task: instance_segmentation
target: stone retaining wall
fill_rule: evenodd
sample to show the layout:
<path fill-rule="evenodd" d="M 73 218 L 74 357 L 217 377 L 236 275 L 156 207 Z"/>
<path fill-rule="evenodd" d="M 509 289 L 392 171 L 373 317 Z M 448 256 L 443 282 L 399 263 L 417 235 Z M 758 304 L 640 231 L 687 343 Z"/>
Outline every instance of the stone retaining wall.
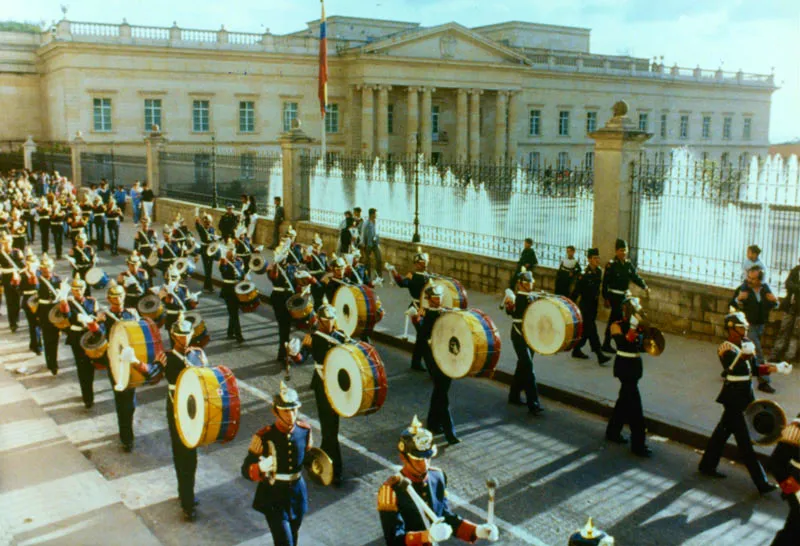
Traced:
<path fill-rule="evenodd" d="M 724 337 L 722 322 L 734 290 L 645 274 L 643 276 L 651 289 L 650 298 L 646 297 L 637 287 L 632 287 L 633 294 L 640 296 L 651 321 L 664 331 L 692 338 L 716 342 Z M 498 295 L 498 304 L 516 264 L 511 261 L 440 249 L 427 249 L 431 257 L 430 270 L 456 278 L 468 289 Z M 382 251 L 384 261 L 394 264 L 401 273 L 409 269 L 418 245 L 383 237 Z M 155 214 L 157 222 L 173 221 L 179 211 L 189 223 L 193 223 L 195 204 L 160 197 L 157 201 Z M 301 221 L 296 227 L 299 243 L 311 242 L 314 233 L 319 233 L 323 239 L 326 251 L 331 252 L 338 240 L 338 230 Z M 547 267 L 537 267 L 535 274 L 537 287 L 549 291 L 554 290 L 555 270 Z M 271 244 L 272 220 L 258 219 L 255 238 L 258 244 Z M 769 348 L 783 313 L 776 311 L 771 314 L 772 322 L 767 326 L 764 343 Z M 216 226 L 223 209 L 214 210 L 201 207 L 201 211 L 211 211 Z M 608 312 L 601 307 L 600 318 L 605 319 Z"/>

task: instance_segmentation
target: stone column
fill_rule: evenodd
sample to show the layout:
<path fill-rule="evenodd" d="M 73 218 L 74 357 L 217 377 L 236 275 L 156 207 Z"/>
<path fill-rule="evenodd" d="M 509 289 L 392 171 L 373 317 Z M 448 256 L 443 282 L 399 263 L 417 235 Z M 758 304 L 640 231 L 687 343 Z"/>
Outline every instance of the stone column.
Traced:
<path fill-rule="evenodd" d="M 520 110 L 521 92 L 517 91 L 509 92 L 508 107 L 508 117 L 509 121 L 508 132 L 507 158 L 510 163 L 516 163 L 518 160 L 517 156 L 518 150 L 518 142 L 520 138 L 520 130 L 522 119 L 520 119 Z"/>
<path fill-rule="evenodd" d="M 145 138 L 146 150 L 146 159 L 147 165 L 146 170 L 147 178 L 152 190 L 156 196 L 160 195 L 160 159 L 159 155 L 165 140 L 158 125 L 153 125 L 150 134 Z"/>
<path fill-rule="evenodd" d="M 374 151 L 374 123 L 373 121 L 374 107 L 373 93 L 374 87 L 369 85 L 361 85 L 362 95 L 361 137 L 361 153 L 368 156 L 372 156 Z"/>
<path fill-rule="evenodd" d="M 480 160 L 480 95 L 484 92 L 479 89 L 473 89 L 469 91 L 470 95 L 469 120 L 469 161 L 476 162 Z"/>
<path fill-rule="evenodd" d="M 495 120 L 495 130 L 494 159 L 495 163 L 501 163 L 505 161 L 506 148 L 507 128 L 506 120 L 508 92 L 503 90 L 498 90 L 496 97 Z"/>
<path fill-rule="evenodd" d="M 71 147 L 72 182 L 75 188 L 77 189 L 81 187 L 82 180 L 81 155 L 84 150 L 86 145 L 85 141 L 82 137 L 81 131 L 77 131 L 75 137 L 70 143 Z"/>
<path fill-rule="evenodd" d="M 417 151 L 417 146 L 419 126 L 419 102 L 418 97 L 419 87 L 408 87 L 407 112 L 407 126 L 406 153 L 409 157 L 413 157 Z"/>
<path fill-rule="evenodd" d="M 632 162 L 636 160 L 644 142 L 651 138 L 652 134 L 638 130 L 638 125 L 627 116 L 628 106 L 624 101 L 618 101 L 613 108 L 613 116 L 604 127 L 588 135 L 595 140 L 594 186 L 594 213 L 592 245 L 599 249 L 601 258 L 604 262 L 614 256 L 616 238 L 625 238 L 635 249 L 637 233 L 631 231 L 632 188 L 630 171 Z"/>
<path fill-rule="evenodd" d="M 345 137 L 345 149 L 347 154 L 352 154 L 355 149 L 354 140 L 353 119 L 355 114 L 354 97 L 354 86 L 348 86 L 347 91 L 347 104 L 343 119 L 343 126 Z"/>
<path fill-rule="evenodd" d="M 36 153 L 37 147 L 33 139 L 32 135 L 29 135 L 27 139 L 23 145 L 24 161 L 24 168 L 30 171 L 33 170 L 32 154 Z"/>
<path fill-rule="evenodd" d="M 377 120 L 377 153 L 381 158 L 385 160 L 389 149 L 388 120 L 388 91 L 391 90 L 391 86 L 385 85 L 378 85 Z"/>
<path fill-rule="evenodd" d="M 456 136 L 456 156 L 457 162 L 461 163 L 466 162 L 468 151 L 468 136 L 467 129 L 468 119 L 467 91 L 464 89 L 457 89 Z"/>
<path fill-rule="evenodd" d="M 432 93 L 433 89 L 429 87 L 422 88 L 422 98 L 420 108 L 420 126 L 421 150 L 427 160 L 430 160 L 432 149 L 432 134 L 431 109 Z"/>
<path fill-rule="evenodd" d="M 303 155 L 309 153 L 313 140 L 302 131 L 300 121 L 295 119 L 292 129 L 286 133 L 282 133 L 278 140 L 281 144 L 282 158 L 283 193 L 283 202 L 285 214 L 285 220 L 291 224 L 308 219 L 310 203 L 310 168 L 305 173 L 301 167 Z"/>

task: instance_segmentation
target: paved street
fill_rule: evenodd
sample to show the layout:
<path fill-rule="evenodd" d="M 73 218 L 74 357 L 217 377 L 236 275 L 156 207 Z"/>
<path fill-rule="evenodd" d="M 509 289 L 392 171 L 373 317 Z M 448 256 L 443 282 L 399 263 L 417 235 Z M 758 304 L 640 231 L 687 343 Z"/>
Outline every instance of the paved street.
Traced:
<path fill-rule="evenodd" d="M 597 417 L 547 400 L 545 415 L 531 419 L 524 410 L 506 406 L 506 386 L 487 380 L 468 379 L 454 382 L 450 397 L 462 445 L 441 448 L 436 464 L 448 473 L 452 499 L 467 517 L 479 521 L 485 518 L 486 498 L 485 479 L 491 475 L 499 480 L 498 503 L 502 544 L 559 545 L 590 516 L 623 545 L 767 545 L 783 521 L 787 508 L 777 495 L 761 500 L 742 469 L 721 465 L 731 476 L 725 481 L 709 481 L 694 473 L 699 455 L 685 446 L 650 438 L 657 457 L 645 462 L 602 440 L 605 423 Z M 217 296 L 203 296 L 200 308 L 213 336 L 207 352 L 213 364 L 231 366 L 240 384 L 243 416 L 238 436 L 233 442 L 201 449 L 198 471 L 199 518 L 197 524 L 184 524 L 177 498 L 165 414 L 166 384 L 139 389 L 135 428 L 138 443 L 132 455 L 123 453 L 118 443 L 113 401 L 105 373 L 96 374 L 96 406 L 87 412 L 82 405 L 74 367 L 68 348 L 61 346 L 61 371 L 55 379 L 47 371 L 16 377 L 27 393 L 58 426 L 56 430 L 90 462 L 85 492 L 73 483 L 64 496 L 74 495 L 71 514 L 50 513 L 48 502 L 31 502 L 34 483 L 47 482 L 50 474 L 37 475 L 31 467 L 50 468 L 54 463 L 45 441 L 28 446 L 28 469 L 9 468 L 0 456 L 0 508 L 15 507 L 4 512 L 19 544 L 90 544 L 73 536 L 98 508 L 92 487 L 112 486 L 102 490 L 102 506 L 113 506 L 117 496 L 163 544 L 272 544 L 263 518 L 250 507 L 255 486 L 238 473 L 252 433 L 271 421 L 267 404 L 284 373 L 275 361 L 277 330 L 268 307 L 243 317 L 244 346 L 218 338 L 225 328 L 225 310 Z M 396 437 L 415 413 L 424 418 L 432 384 L 425 374 L 408 371 L 409 353 L 379 344 L 389 380 L 389 395 L 383 410 L 371 416 L 342 421 L 346 483 L 340 490 L 310 485 L 310 511 L 301 530 L 301 545 L 379 545 L 382 541 L 375 503 L 377 489 L 397 464 Z M 0 352 L 5 366 L 16 366 L 28 360 L 24 327 L 11 339 L 3 316 Z M 300 391 L 304 416 L 313 426 L 319 443 L 314 398 L 308 386 L 313 367 L 306 365 L 293 368 L 291 384 Z M 26 422 L 0 422 L 0 454 L 16 452 L 28 443 Z M 113 274 L 121 269 L 122 257 L 103 264 Z M 48 533 L 66 517 L 73 523 L 54 535 Z M 95 484 L 91 466 L 98 470 L 106 483 Z M 116 536 L 96 544 L 131 542 Z M 16 399 L 3 397 L 1 404 L 13 404 Z M 48 523 L 36 526 L 27 519 Z"/>

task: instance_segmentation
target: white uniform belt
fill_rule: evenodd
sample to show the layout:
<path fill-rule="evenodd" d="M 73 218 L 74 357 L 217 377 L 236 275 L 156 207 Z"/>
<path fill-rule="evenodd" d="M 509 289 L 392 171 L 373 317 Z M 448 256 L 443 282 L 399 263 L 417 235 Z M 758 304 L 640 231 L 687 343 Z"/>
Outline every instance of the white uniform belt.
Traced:
<path fill-rule="evenodd" d="M 626 291 L 622 290 L 611 289 L 607 290 L 612 293 L 622 295 L 626 295 Z"/>
<path fill-rule="evenodd" d="M 168 385 L 168 389 L 170 392 L 174 392 L 176 389 L 176 385 L 170 384 Z"/>
<path fill-rule="evenodd" d="M 273 478 L 277 481 L 290 482 L 298 480 L 301 476 L 301 472 L 297 472 L 292 474 L 286 474 L 276 473 Z"/>
<path fill-rule="evenodd" d="M 39 303 L 40 305 L 45 304 L 49 304 L 53 303 L 52 300 L 39 300 Z"/>
<path fill-rule="evenodd" d="M 748 375 L 744 376 L 733 376 L 729 375 L 725 377 L 726 382 L 727 381 L 734 382 L 739 382 L 750 381 L 752 377 L 752 376 Z"/>
<path fill-rule="evenodd" d="M 84 330 L 85 329 L 83 326 L 77 325 L 71 325 L 70 328 L 71 331 L 74 331 L 79 332 Z"/>
<path fill-rule="evenodd" d="M 50 216 L 40 216 L 39 219 L 40 220 L 50 219 Z"/>
<path fill-rule="evenodd" d="M 100 217 L 104 217 L 105 215 L 105 213 L 95 213 L 95 218 Z"/>
<path fill-rule="evenodd" d="M 140 249 L 141 247 L 145 247 L 149 248 L 153 246 L 150 244 L 139 244 Z"/>
<path fill-rule="evenodd" d="M 637 358 L 640 356 L 639 353 L 632 353 L 618 350 L 617 352 L 616 350 L 616 355 L 624 357 L 633 358 Z"/>
<path fill-rule="evenodd" d="M 241 281 L 237 280 L 223 279 L 223 282 L 227 284 L 235 284 Z"/>
<path fill-rule="evenodd" d="M 13 268 L 0 268 L 0 272 L 4 274 L 12 273 L 16 270 Z"/>
<path fill-rule="evenodd" d="M 37 294 L 37 291 L 35 290 L 29 290 L 27 291 L 23 291 L 23 295 L 33 295 Z"/>
<path fill-rule="evenodd" d="M 281 287 L 273 287 L 273 291 L 279 291 L 277 292 L 287 291 L 288 289 L 289 288 Z"/>
<path fill-rule="evenodd" d="M 795 459 L 790 459 L 790 464 L 796 468 L 800 469 L 800 461 L 794 460 Z"/>
<path fill-rule="evenodd" d="M 512 319 L 512 323 L 522 323 L 523 321 L 523 319 Z"/>

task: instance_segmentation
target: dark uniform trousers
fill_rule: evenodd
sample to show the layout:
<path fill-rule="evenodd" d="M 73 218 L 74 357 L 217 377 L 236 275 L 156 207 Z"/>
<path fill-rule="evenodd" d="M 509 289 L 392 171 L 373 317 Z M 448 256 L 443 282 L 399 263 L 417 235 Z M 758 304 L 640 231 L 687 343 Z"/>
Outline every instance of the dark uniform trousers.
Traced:
<path fill-rule="evenodd" d="M 771 546 L 795 546 L 800 544 L 800 500 L 798 500 L 797 493 L 793 491 L 797 486 L 792 481 L 797 482 L 800 478 L 800 468 L 795 465 L 800 464 L 800 446 L 781 440 L 776 447 L 770 459 L 771 471 L 780 484 L 783 491 L 783 497 L 789 505 L 789 512 L 784 526 L 777 534 Z M 793 430 L 795 435 L 799 427 L 793 423 L 786 429 Z"/>
<path fill-rule="evenodd" d="M 109 218 L 107 225 L 109 244 L 110 250 L 115 256 L 118 252 L 119 230 L 119 223 L 118 219 Z"/>
<path fill-rule="evenodd" d="M 440 429 L 449 438 L 455 436 L 455 430 L 453 421 L 449 406 L 449 389 L 452 383 L 452 379 L 443 373 L 435 362 L 432 355 L 432 351 L 428 348 L 424 353 L 423 359 L 433 380 L 433 387 L 427 419 L 427 425 L 434 433 Z"/>
<path fill-rule="evenodd" d="M 83 403 L 88 407 L 92 406 L 94 402 L 93 382 L 94 380 L 95 369 L 85 351 L 81 348 L 80 343 L 81 337 L 87 330 L 74 331 L 70 329 L 67 334 L 67 343 L 71 348 L 76 366 Z"/>
<path fill-rule="evenodd" d="M 17 328 L 19 320 L 20 304 L 20 294 L 17 286 L 11 284 L 12 273 L 2 273 L 2 283 L 5 296 L 7 313 L 10 327 L 13 329 Z"/>
<path fill-rule="evenodd" d="M 319 416 L 321 433 L 321 449 L 332 459 L 334 477 L 339 478 L 342 474 L 342 458 L 340 445 L 338 437 L 340 422 L 340 416 L 335 412 L 330 403 L 325 392 L 324 384 L 318 372 L 314 372 L 311 384 L 314 394 Z"/>
<path fill-rule="evenodd" d="M 284 288 L 280 290 L 274 288 L 271 294 L 270 299 L 278 325 L 279 333 L 279 343 L 278 358 L 282 359 L 286 357 L 285 343 L 289 341 L 292 319 L 287 307 L 286 303 L 293 293 L 288 289 Z"/>
<path fill-rule="evenodd" d="M 57 259 L 62 259 L 63 249 L 64 227 L 63 222 L 57 222 L 55 223 L 51 223 L 51 231 Z"/>
<path fill-rule="evenodd" d="M 517 361 L 515 371 L 509 393 L 509 400 L 516 401 L 520 399 L 523 389 L 526 396 L 526 402 L 529 409 L 535 409 L 539 407 L 538 391 L 533 364 L 533 355 L 524 338 L 518 331 L 516 325 L 512 327 L 511 340 L 517 357 Z"/>
<path fill-rule="evenodd" d="M 581 304 L 580 309 L 583 320 L 583 335 L 581 339 L 574 348 L 574 350 L 580 350 L 588 341 L 593 352 L 598 353 L 601 351 L 601 344 L 596 322 L 597 310 L 597 306 L 586 307 Z"/>
<path fill-rule="evenodd" d="M 241 261 L 237 259 L 233 265 L 226 260 L 225 263 L 220 262 L 220 273 L 223 280 L 223 284 L 219 295 L 224 299 L 228 316 L 227 336 L 242 337 L 239 313 L 240 313 L 240 303 L 235 291 L 235 286 L 243 277 Z"/>
<path fill-rule="evenodd" d="M 45 219 L 39 219 L 39 226 L 41 239 L 42 253 L 49 253 L 49 236 L 51 227 L 51 223 L 49 218 Z"/>
<path fill-rule="evenodd" d="M 767 477 L 762 466 L 758 461 L 755 453 L 742 410 L 733 408 L 725 408 L 719 423 L 713 431 L 700 463 L 700 470 L 715 470 L 719 464 L 726 442 L 732 434 L 736 441 L 740 457 L 744 462 L 753 482 L 758 486 L 764 486 L 767 482 Z"/>
<path fill-rule="evenodd" d="M 235 294 L 228 294 L 225 298 L 225 304 L 229 320 L 228 321 L 227 335 L 229 336 L 242 337 L 240 319 L 240 303 Z"/>
<path fill-rule="evenodd" d="M 608 299 L 610 306 L 610 311 L 604 335 L 603 346 L 609 347 L 611 338 L 610 329 L 612 323 L 622 320 L 623 316 L 622 306 L 625 296 L 623 295 L 612 293 L 608 293 Z"/>
<path fill-rule="evenodd" d="M 41 329 L 40 328 L 37 313 L 32 312 L 28 305 L 28 300 L 35 295 L 36 287 L 25 287 L 25 292 L 31 291 L 31 294 L 24 294 L 21 303 L 26 319 L 28 327 L 29 339 L 29 349 L 34 352 L 41 351 L 42 347 Z"/>
<path fill-rule="evenodd" d="M 615 437 L 620 435 L 624 425 L 628 424 L 631 431 L 631 446 L 633 450 L 642 450 L 645 445 L 645 425 L 642 402 L 638 386 L 638 379 L 626 378 L 620 378 L 621 385 L 617 401 L 614 408 L 612 416 L 607 426 L 606 437 Z M 626 365 L 620 361 L 638 360 L 621 357 L 616 357 L 615 366 Z"/>
<path fill-rule="evenodd" d="M 49 313 L 54 305 L 44 305 L 40 304 L 37 314 L 41 325 L 41 329 L 46 366 L 51 372 L 56 373 L 58 370 L 58 345 L 60 333 L 58 329 L 49 321 Z"/>
<path fill-rule="evenodd" d="M 105 236 L 106 222 L 105 213 L 100 214 L 96 213 L 94 217 L 94 232 L 95 230 L 97 248 L 101 251 L 104 250 L 105 244 Z"/>
<path fill-rule="evenodd" d="M 121 442 L 126 445 L 130 445 L 134 442 L 133 424 L 136 402 L 135 389 L 130 388 L 120 392 L 114 388 L 116 383 L 106 355 L 103 359 L 107 369 L 107 373 L 113 394 L 120 438 Z M 110 332 L 115 320 L 107 319 L 106 325 L 106 336 Z M 123 310 L 121 318 L 125 320 L 133 319 L 133 315 Z"/>
<path fill-rule="evenodd" d="M 201 257 L 203 265 L 204 271 L 204 289 L 209 291 L 213 290 L 213 284 L 212 279 L 214 262 L 214 258 L 207 255 L 206 251 L 207 249 L 207 245 L 201 248 Z"/>
<path fill-rule="evenodd" d="M 166 404 L 166 410 L 173 458 L 173 462 L 176 473 L 178 485 L 178 492 L 181 505 L 185 511 L 191 510 L 194 505 L 194 498 L 195 476 L 197 465 L 197 450 L 188 448 L 183 444 L 178 433 L 174 415 L 172 397 L 173 391 L 170 391 Z"/>

